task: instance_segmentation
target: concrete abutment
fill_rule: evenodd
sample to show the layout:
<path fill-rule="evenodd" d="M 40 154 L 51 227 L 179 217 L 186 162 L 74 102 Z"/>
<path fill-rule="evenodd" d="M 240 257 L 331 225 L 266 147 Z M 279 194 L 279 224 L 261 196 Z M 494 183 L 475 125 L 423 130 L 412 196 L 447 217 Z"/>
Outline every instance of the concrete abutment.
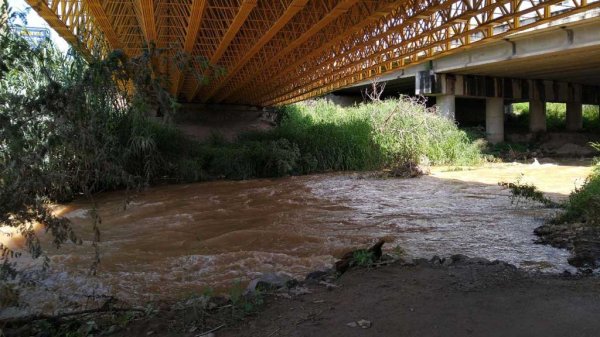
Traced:
<path fill-rule="evenodd" d="M 529 131 L 533 133 L 543 133 L 547 131 L 546 102 L 566 103 L 567 109 L 567 123 L 566 127 L 568 131 L 581 131 L 583 126 L 582 104 L 593 104 L 597 105 L 600 100 L 600 87 L 596 86 L 549 80 L 536 80 L 460 74 L 442 73 L 437 73 L 431 70 L 426 70 L 417 72 L 415 86 L 417 95 L 435 96 L 441 114 L 449 118 L 454 118 L 458 115 L 465 115 L 463 108 L 469 109 L 455 102 L 467 99 L 486 99 L 486 131 L 488 140 L 492 143 L 502 142 L 504 138 L 504 117 L 510 110 L 505 111 L 504 102 L 529 102 L 530 110 Z"/>
<path fill-rule="evenodd" d="M 535 133 L 539 133 L 546 132 L 547 128 L 546 117 L 546 105 L 544 101 L 537 99 L 532 99 L 529 103 L 529 128 L 530 132 Z"/>
<path fill-rule="evenodd" d="M 489 142 L 493 144 L 504 142 L 504 98 L 495 97 L 493 98 L 486 98 L 486 137 Z"/>
<path fill-rule="evenodd" d="M 574 101 L 566 102 L 566 127 L 567 131 L 578 131 L 582 130 L 583 126 L 583 107 L 581 102 Z"/>
<path fill-rule="evenodd" d="M 439 113 L 443 116 L 451 120 L 455 120 L 456 114 L 456 95 L 441 95 L 436 97 L 436 104 L 438 107 Z"/>

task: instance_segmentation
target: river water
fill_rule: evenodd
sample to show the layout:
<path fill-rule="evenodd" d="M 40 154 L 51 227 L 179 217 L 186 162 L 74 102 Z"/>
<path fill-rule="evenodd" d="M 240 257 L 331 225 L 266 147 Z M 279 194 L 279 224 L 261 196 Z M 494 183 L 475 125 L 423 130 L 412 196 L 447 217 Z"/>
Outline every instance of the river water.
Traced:
<path fill-rule="evenodd" d="M 51 265 L 48 271 L 40 272 L 40 262 L 23 259 L 19 262 L 37 285 L 22 292 L 22 299 L 33 308 L 51 311 L 89 303 L 89 296 L 115 296 L 132 304 L 161 300 L 173 300 L 211 288 L 224 289 L 237 281 L 245 282 L 267 272 L 284 272 L 300 277 L 311 271 L 331 266 L 335 258 L 351 248 L 371 244 L 380 238 L 387 238 L 385 248 L 391 253 L 402 251 L 408 257 L 427 257 L 459 253 L 491 259 L 500 259 L 527 269 L 549 272 L 559 272 L 570 268 L 567 263 L 568 252 L 534 243 L 533 231 L 556 211 L 527 203 L 512 205 L 507 191 L 496 185 L 500 181 L 515 181 L 522 173 L 524 182 L 532 182 L 555 199 L 563 198 L 591 172 L 584 162 L 565 165 L 493 164 L 477 169 L 460 171 L 435 168 L 430 176 L 413 179 L 386 179 L 359 173 L 345 173 L 231 182 L 227 181 L 155 187 L 134 196 L 125 209 L 124 193 L 108 193 L 97 197 L 98 211 L 101 216 L 101 264 L 96 276 L 88 275 L 93 255 L 91 247 L 90 203 L 78 202 L 57 207 L 57 213 L 71 219 L 78 234 L 85 241 L 81 246 L 69 244 L 56 251 L 48 245 Z"/>

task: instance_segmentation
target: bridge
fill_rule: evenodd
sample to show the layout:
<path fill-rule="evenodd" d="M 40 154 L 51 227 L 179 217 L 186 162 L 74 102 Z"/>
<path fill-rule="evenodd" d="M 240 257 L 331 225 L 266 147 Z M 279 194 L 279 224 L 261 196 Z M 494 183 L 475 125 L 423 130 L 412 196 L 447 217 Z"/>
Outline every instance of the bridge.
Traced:
<path fill-rule="evenodd" d="M 280 0 L 276 1 L 256 0 L 26 0 L 60 35 L 87 55 L 102 54 L 112 49 L 121 49 L 130 56 L 139 55 L 144 47 L 152 44 L 164 49 L 175 59 L 179 55 L 189 55 L 197 77 L 185 70 L 174 61 L 160 69 L 170 80 L 170 91 L 183 102 L 242 104 L 261 106 L 283 105 L 319 96 L 375 78 L 381 78 L 423 64 L 503 40 L 516 33 L 547 25 L 578 13 L 586 13 L 600 6 L 600 0 L 376 0 Z M 207 62 L 223 70 L 224 76 L 215 76 L 218 72 L 206 67 Z M 207 84 L 202 77 L 210 78 Z"/>

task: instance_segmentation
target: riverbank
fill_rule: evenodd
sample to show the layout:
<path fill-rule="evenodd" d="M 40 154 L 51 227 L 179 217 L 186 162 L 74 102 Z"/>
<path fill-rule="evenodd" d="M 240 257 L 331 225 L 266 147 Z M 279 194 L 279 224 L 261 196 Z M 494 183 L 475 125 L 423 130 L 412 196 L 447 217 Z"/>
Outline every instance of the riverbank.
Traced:
<path fill-rule="evenodd" d="M 232 289 L 226 297 L 201 294 L 177 303 L 156 303 L 128 311 L 117 300 L 108 306 L 108 314 L 93 313 L 74 320 L 55 319 L 17 327 L 13 325 L 4 330 L 5 336 L 60 336 L 52 331 L 75 336 L 99 335 L 118 337 L 143 337 L 148 336 L 187 337 L 362 336 L 518 336 L 539 337 L 586 336 L 595 337 L 600 329 L 600 278 L 581 274 L 542 274 L 526 271 L 504 262 L 455 255 L 407 261 L 386 259 L 368 267 L 355 267 L 338 277 L 333 271 L 313 272 L 300 280 L 291 279 L 283 275 L 267 275 L 251 285 L 244 294 L 243 288 Z"/>
<path fill-rule="evenodd" d="M 577 275 L 544 275 L 527 272 L 503 262 L 457 255 L 445 258 L 420 259 L 409 263 L 398 261 L 383 266 L 352 269 L 337 279 L 331 279 L 330 274 L 310 273 L 305 281 L 281 283 L 282 289 L 272 289 L 262 297 L 260 307 L 242 320 L 232 321 L 230 317 L 219 316 L 219 311 L 225 310 L 233 304 L 210 305 L 211 301 L 205 301 L 211 309 L 188 307 L 187 311 L 173 306 L 151 317 L 134 320 L 112 336 L 122 337 L 164 336 L 169 337 L 183 336 L 187 337 L 208 336 L 226 337 L 263 336 L 448 336 L 545 336 L 597 336 L 600 326 L 597 318 L 600 313 L 600 278 Z"/>
<path fill-rule="evenodd" d="M 504 263 L 460 257 L 457 261 L 418 260 L 416 264 L 405 264 L 399 263 L 374 269 L 357 269 L 344 274 L 331 290 L 321 285 L 309 286 L 310 294 L 290 299 L 278 297 L 269 299 L 265 310 L 242 324 L 217 335 L 226 337 L 241 336 L 487 336 L 596 336 L 600 328 L 600 321 L 596 320 L 600 312 L 600 279 L 592 277 L 554 276 L 530 274 Z M 368 328 L 361 328 L 361 323 Z"/>

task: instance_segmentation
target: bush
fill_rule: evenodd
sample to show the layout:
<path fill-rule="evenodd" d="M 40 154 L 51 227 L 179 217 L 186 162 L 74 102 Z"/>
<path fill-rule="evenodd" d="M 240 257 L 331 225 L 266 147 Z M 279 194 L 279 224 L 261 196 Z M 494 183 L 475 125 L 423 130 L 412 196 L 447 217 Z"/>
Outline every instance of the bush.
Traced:
<path fill-rule="evenodd" d="M 365 104 L 349 108 L 342 108 L 324 100 L 301 103 L 285 107 L 279 111 L 282 116 L 278 126 L 268 131 L 243 134 L 235 142 L 228 142 L 215 134 L 205 143 L 192 146 L 191 156 L 201 158 L 195 162 L 202 173 L 199 179 L 245 179 L 261 177 L 273 177 L 331 171 L 366 170 L 401 167 L 408 162 L 414 163 L 425 162 L 436 165 L 471 165 L 480 163 L 483 159 L 478 145 L 471 142 L 464 131 L 459 130 L 454 123 L 436 114 L 434 110 L 428 109 L 422 103 L 406 97 L 397 99 Z M 189 172 L 185 176 L 194 177 Z M 195 166 L 187 161 L 186 165 Z"/>
<path fill-rule="evenodd" d="M 594 225 L 600 225 L 600 166 L 596 166 L 595 170 L 587 179 L 583 186 L 577 189 L 571 193 L 568 200 L 565 205 L 565 211 L 553 221 L 557 223 L 580 221 L 584 221 L 589 224 Z"/>
<path fill-rule="evenodd" d="M 214 146 L 207 145 L 200 151 L 206 159 L 206 171 L 214 178 L 241 179 L 246 179 L 258 177 L 278 177 L 288 175 L 292 173 L 300 156 L 297 146 L 284 139 L 262 142 L 254 141 L 248 141 Z"/>
<path fill-rule="evenodd" d="M 426 108 L 425 104 L 413 99 L 402 97 L 398 100 L 386 101 L 372 105 L 367 104 L 359 107 L 359 111 L 368 116 L 373 121 L 375 141 L 381 146 L 386 166 L 393 166 L 405 161 L 411 161 L 415 162 L 426 161 L 434 165 L 472 165 L 480 163 L 483 159 L 480 146 L 470 141 L 466 133 L 458 128 L 455 123 L 437 114 L 435 110 Z"/>

